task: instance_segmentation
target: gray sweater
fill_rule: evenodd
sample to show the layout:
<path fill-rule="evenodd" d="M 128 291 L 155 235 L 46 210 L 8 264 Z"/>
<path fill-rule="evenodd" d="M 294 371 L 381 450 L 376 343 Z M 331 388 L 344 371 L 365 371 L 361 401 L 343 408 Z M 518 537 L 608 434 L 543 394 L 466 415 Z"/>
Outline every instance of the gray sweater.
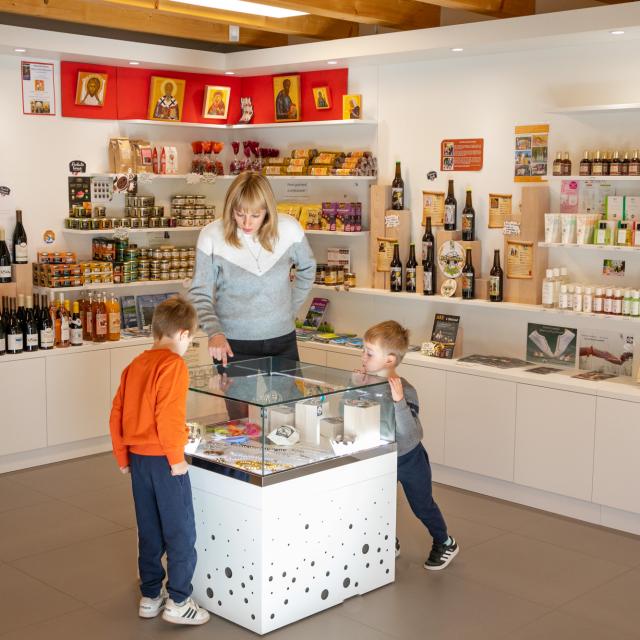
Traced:
<path fill-rule="evenodd" d="M 189 295 L 197 311 L 201 328 L 209 336 L 222 332 L 228 339 L 249 340 L 265 340 L 288 334 L 295 329 L 295 316 L 314 284 L 316 263 L 304 232 L 297 221 L 290 216 L 279 214 L 278 219 L 278 239 L 273 252 L 268 252 L 256 241 L 239 232 L 242 247 L 236 248 L 225 242 L 222 220 L 217 220 L 203 228 L 198 238 L 194 275 Z M 292 265 L 296 266 L 295 282 L 290 282 L 289 273 Z"/>
<path fill-rule="evenodd" d="M 421 441 L 423 437 L 423 429 L 419 417 L 419 404 L 417 392 L 414 387 L 403 378 L 401 378 L 404 392 L 404 398 L 398 402 L 393 402 L 393 418 L 395 422 L 396 431 L 397 453 L 399 457 L 413 450 Z"/>

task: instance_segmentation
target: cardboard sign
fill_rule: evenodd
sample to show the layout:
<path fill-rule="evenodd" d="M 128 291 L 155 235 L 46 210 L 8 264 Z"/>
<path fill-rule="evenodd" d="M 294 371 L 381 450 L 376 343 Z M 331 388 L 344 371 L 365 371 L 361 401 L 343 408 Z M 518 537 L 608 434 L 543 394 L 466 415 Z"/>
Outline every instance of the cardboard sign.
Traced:
<path fill-rule="evenodd" d="M 483 157 L 484 139 L 449 139 L 441 141 L 441 171 L 478 171 L 482 170 L 483 164 Z"/>
<path fill-rule="evenodd" d="M 86 163 L 80 160 L 74 160 L 69 163 L 69 171 L 74 174 L 82 173 L 86 173 L 86 169 L 87 167 Z"/>

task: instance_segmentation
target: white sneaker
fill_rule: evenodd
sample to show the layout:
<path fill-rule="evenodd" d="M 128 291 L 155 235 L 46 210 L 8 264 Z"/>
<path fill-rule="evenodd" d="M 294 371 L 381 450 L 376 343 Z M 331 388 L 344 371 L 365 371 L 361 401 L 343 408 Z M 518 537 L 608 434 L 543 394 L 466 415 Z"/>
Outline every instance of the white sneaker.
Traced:
<path fill-rule="evenodd" d="M 141 597 L 139 605 L 139 617 L 144 618 L 154 618 L 164 609 L 168 596 L 167 591 L 163 588 L 160 594 L 157 598 Z"/>
<path fill-rule="evenodd" d="M 162 617 L 166 621 L 174 624 L 195 625 L 200 625 L 209 621 L 211 615 L 206 610 L 197 605 L 193 599 L 189 598 L 182 603 L 177 604 L 170 597 L 166 603 Z"/>

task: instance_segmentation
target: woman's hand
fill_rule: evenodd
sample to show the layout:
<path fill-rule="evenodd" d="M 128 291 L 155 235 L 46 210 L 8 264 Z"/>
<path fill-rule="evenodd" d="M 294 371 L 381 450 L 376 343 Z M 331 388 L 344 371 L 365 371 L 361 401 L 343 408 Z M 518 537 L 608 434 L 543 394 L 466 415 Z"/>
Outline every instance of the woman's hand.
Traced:
<path fill-rule="evenodd" d="M 226 368 L 228 357 L 233 357 L 234 355 L 228 342 L 224 334 L 220 333 L 209 338 L 208 345 L 210 356 L 216 360 L 221 362 Z"/>

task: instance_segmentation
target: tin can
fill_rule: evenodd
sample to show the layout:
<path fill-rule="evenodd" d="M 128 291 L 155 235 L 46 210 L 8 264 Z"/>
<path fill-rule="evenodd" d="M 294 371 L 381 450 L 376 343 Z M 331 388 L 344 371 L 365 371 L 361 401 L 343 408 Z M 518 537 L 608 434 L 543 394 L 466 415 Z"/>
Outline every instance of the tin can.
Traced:
<path fill-rule="evenodd" d="M 115 217 L 111 219 L 112 223 L 112 228 L 121 228 L 122 226 L 122 218 L 115 218 Z"/>
<path fill-rule="evenodd" d="M 351 288 L 352 287 L 356 287 L 357 285 L 356 274 L 352 272 L 348 272 L 344 274 L 344 284 Z"/>
<path fill-rule="evenodd" d="M 131 222 L 132 218 L 127 217 L 123 217 L 125 218 L 122 218 L 122 228 L 130 228 L 132 227 Z"/>
<path fill-rule="evenodd" d="M 134 217 L 130 218 L 130 227 L 133 229 L 137 229 L 141 228 L 140 219 L 141 218 Z"/>

